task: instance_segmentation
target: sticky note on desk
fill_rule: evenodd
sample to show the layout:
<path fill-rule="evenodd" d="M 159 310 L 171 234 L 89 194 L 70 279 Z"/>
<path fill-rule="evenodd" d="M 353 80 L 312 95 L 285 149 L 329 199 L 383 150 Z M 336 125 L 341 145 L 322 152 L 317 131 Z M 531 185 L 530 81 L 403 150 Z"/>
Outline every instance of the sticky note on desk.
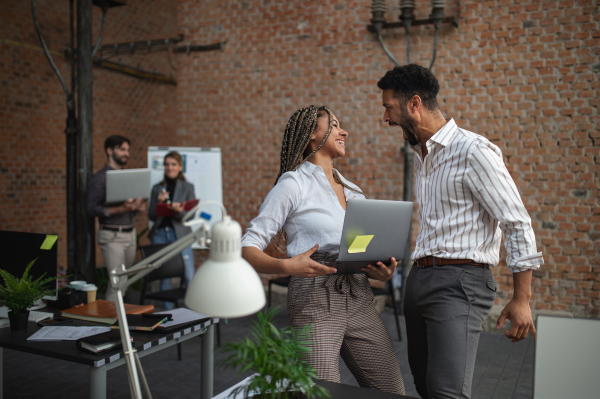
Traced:
<path fill-rule="evenodd" d="M 357 236 L 349 247 L 348 249 L 348 253 L 361 253 L 366 252 L 366 250 L 374 235 L 363 235 L 361 236 Z"/>
<path fill-rule="evenodd" d="M 40 248 L 41 249 L 46 250 L 50 250 L 56 242 L 58 237 L 57 235 L 46 235 L 46 237 Z"/>

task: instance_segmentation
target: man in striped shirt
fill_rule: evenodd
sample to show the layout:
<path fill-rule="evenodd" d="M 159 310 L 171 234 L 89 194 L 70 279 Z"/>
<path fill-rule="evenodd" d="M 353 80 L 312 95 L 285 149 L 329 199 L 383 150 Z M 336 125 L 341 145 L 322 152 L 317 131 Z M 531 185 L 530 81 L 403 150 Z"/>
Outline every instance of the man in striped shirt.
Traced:
<path fill-rule="evenodd" d="M 384 121 L 391 126 L 400 126 L 415 155 L 414 161 L 416 172 L 415 189 L 419 212 L 420 231 L 411 260 L 415 261 L 407 281 L 404 307 L 407 329 L 409 363 L 418 393 L 424 398 L 470 398 L 475 360 L 481 326 L 494 304 L 496 285 L 490 268 L 498 265 L 500 244 L 503 234 L 507 253 L 506 263 L 513 274 L 514 294 L 497 321 L 497 330 L 509 319 L 512 327 L 504 334 L 514 342 L 524 339 L 530 330 L 535 340 L 535 331 L 530 306 L 532 270 L 543 263 L 542 253 L 538 252 L 530 219 L 513 180 L 504 165 L 500 149 L 484 137 L 458 127 L 453 119 L 445 119 L 437 103 L 438 81 L 428 69 L 413 64 L 389 70 L 377 85 L 383 91 Z"/>

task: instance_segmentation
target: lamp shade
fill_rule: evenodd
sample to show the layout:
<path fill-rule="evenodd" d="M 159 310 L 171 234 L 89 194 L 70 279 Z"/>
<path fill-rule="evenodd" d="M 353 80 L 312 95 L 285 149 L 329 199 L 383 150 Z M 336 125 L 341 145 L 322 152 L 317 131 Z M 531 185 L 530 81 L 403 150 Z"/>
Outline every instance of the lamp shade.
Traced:
<path fill-rule="evenodd" d="M 222 221 L 214 225 L 211 232 L 210 257 L 196 272 L 186 291 L 185 303 L 187 307 L 200 313 L 215 317 L 230 318 L 246 316 L 257 312 L 265 306 L 265 291 L 259 276 L 252 266 L 241 256 L 241 226 L 228 216 L 224 216 Z"/>

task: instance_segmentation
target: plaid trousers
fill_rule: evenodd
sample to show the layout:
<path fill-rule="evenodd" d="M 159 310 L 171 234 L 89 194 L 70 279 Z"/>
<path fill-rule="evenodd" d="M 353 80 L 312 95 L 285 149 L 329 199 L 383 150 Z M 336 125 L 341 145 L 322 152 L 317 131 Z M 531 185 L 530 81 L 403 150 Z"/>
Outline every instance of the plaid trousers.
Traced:
<path fill-rule="evenodd" d="M 405 395 L 405 390 L 398 360 L 389 334 L 373 304 L 373 295 L 366 274 L 343 275 L 339 274 L 309 278 L 292 277 L 288 290 L 288 321 L 292 327 L 301 327 L 308 324 L 313 324 L 313 343 L 310 347 L 312 351 L 303 358 L 319 373 L 317 378 L 340 383 L 339 360 L 340 355 L 361 387 Z M 323 260 L 317 257 L 316 261 L 325 264 Z"/>

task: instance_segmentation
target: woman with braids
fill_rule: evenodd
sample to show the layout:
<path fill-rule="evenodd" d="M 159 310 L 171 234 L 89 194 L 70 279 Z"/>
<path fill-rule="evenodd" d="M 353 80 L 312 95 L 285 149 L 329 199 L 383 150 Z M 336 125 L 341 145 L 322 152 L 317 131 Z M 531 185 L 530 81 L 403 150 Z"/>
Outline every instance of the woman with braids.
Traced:
<path fill-rule="evenodd" d="M 312 324 L 314 335 L 310 353 L 305 355 L 308 362 L 317 372 L 320 379 L 340 382 L 339 363 L 340 355 L 361 386 L 404 395 L 404 386 L 397 358 L 389 335 L 373 304 L 373 296 L 367 277 L 385 281 L 391 278 L 398 262 L 393 257 L 388 268 L 380 262 L 363 269 L 367 274 L 335 275 L 336 269 L 328 265 L 337 258 L 347 201 L 366 197 L 359 188 L 344 178 L 332 165 L 334 159 L 345 155 L 345 142 L 349 134 L 341 128 L 339 122 L 327 107 L 310 106 L 297 111 L 288 122 L 282 142 L 280 171 L 274 187 L 269 193 L 242 240 L 243 256 L 258 272 L 292 275 L 288 292 L 288 319 L 292 328 Z M 287 242 L 288 259 L 276 259 L 262 252 L 276 235 Z"/>

